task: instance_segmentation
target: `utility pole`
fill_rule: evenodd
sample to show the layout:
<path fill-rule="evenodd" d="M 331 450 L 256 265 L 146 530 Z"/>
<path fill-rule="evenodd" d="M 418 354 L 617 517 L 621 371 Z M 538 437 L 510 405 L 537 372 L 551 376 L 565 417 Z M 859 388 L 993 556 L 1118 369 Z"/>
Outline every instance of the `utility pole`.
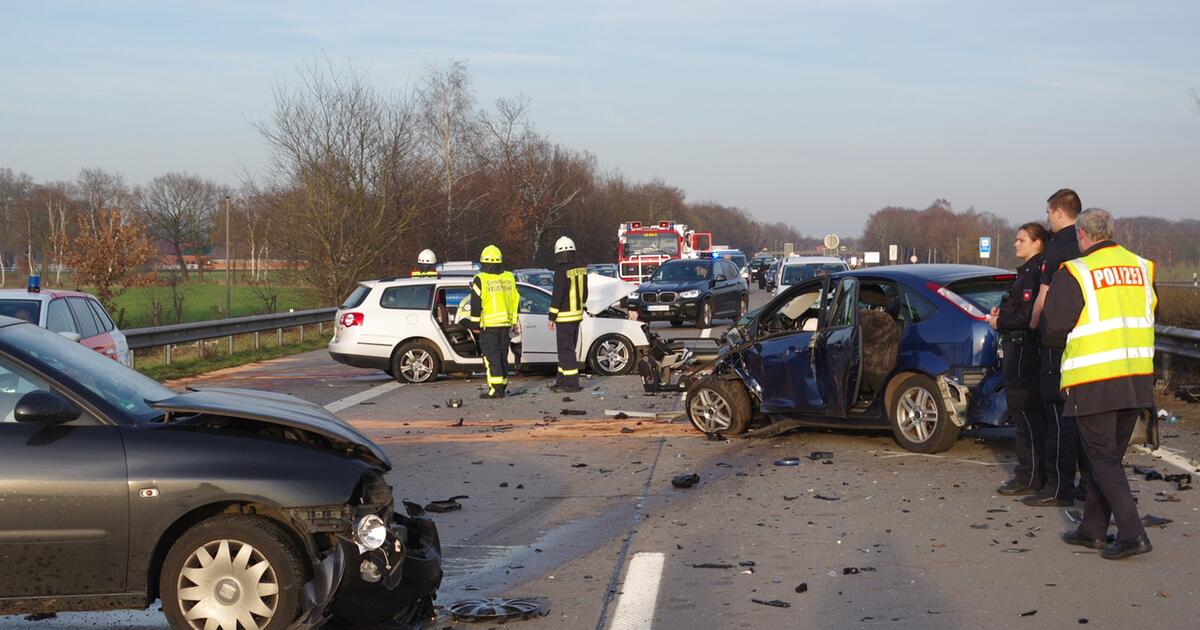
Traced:
<path fill-rule="evenodd" d="M 229 195 L 225 195 L 224 199 L 225 205 L 225 228 L 226 270 L 227 276 L 226 289 L 225 318 L 231 317 L 231 299 L 233 275 L 232 264 L 232 251 L 230 235 L 230 199 Z"/>

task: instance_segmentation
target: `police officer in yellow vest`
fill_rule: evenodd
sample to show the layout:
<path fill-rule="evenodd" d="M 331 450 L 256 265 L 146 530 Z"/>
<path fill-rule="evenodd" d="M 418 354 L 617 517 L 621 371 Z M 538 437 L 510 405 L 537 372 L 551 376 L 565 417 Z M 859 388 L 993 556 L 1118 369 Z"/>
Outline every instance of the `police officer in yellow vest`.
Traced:
<path fill-rule="evenodd" d="M 559 365 L 555 382 L 548 387 L 555 392 L 580 392 L 579 369 L 576 351 L 580 326 L 584 314 L 588 293 L 587 268 L 576 260 L 576 247 L 572 239 L 563 235 L 555 244 L 556 266 L 554 275 L 553 294 L 549 311 L 549 329 L 556 332 L 556 342 Z"/>
<path fill-rule="evenodd" d="M 1154 323 L 1157 299 L 1154 287 L 1155 265 L 1113 242 L 1114 226 L 1110 213 L 1094 207 L 1081 213 L 1076 222 L 1077 238 L 1082 257 L 1067 261 L 1052 282 L 1046 302 L 1043 341 L 1046 346 L 1063 348 L 1060 385 L 1066 414 L 1076 416 L 1090 476 L 1083 518 L 1078 528 L 1062 535 L 1069 544 L 1101 550 L 1103 558 L 1117 559 L 1149 552 L 1152 548 L 1140 520 L 1121 461 L 1140 414 L 1153 406 Z M 1110 517 L 1115 517 L 1118 532 L 1114 544 L 1105 543 Z"/>
<path fill-rule="evenodd" d="M 429 249 L 424 249 L 418 256 L 418 264 L 417 269 L 411 272 L 411 277 L 437 277 L 438 273 L 436 270 L 437 259 L 433 251 Z"/>
<path fill-rule="evenodd" d="M 468 326 L 479 330 L 478 345 L 483 356 L 487 377 L 487 389 L 480 398 L 504 398 L 506 389 L 508 364 L 507 359 L 512 329 L 518 324 L 519 295 L 513 273 L 503 270 L 501 249 L 493 245 L 486 246 L 480 256 L 481 270 L 473 277 Z"/>

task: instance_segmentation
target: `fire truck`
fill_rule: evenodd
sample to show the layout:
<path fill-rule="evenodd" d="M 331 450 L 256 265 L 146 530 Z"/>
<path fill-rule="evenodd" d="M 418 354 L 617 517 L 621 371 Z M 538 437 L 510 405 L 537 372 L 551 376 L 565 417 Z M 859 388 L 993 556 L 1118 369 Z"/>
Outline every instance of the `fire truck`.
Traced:
<path fill-rule="evenodd" d="M 618 230 L 618 274 L 621 280 L 633 283 L 642 283 L 666 260 L 697 257 L 711 250 L 711 233 L 698 232 L 689 229 L 687 225 L 670 221 L 660 221 L 656 224 L 644 224 L 637 221 L 623 222 Z"/>

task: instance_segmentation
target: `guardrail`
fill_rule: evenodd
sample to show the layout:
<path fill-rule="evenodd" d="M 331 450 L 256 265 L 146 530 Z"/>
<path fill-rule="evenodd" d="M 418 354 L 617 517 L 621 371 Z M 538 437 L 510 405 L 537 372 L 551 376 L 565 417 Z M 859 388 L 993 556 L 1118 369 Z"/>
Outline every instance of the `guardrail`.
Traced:
<path fill-rule="evenodd" d="M 233 353 L 233 338 L 238 335 L 255 334 L 257 347 L 257 335 L 262 332 L 276 331 L 282 343 L 282 330 L 299 327 L 302 341 L 305 326 L 318 325 L 318 334 L 324 334 L 324 324 L 332 323 L 337 308 L 324 308 L 293 312 L 241 317 L 210 321 L 124 330 L 132 356 L 136 350 L 165 347 L 165 363 L 171 363 L 171 346 L 227 337 L 229 341 L 229 352 Z"/>
<path fill-rule="evenodd" d="M 1200 330 L 1187 329 L 1171 326 L 1155 326 L 1156 340 L 1155 345 L 1162 381 L 1170 383 L 1172 379 L 1172 372 L 1176 358 L 1180 357 L 1194 361 L 1200 361 Z"/>

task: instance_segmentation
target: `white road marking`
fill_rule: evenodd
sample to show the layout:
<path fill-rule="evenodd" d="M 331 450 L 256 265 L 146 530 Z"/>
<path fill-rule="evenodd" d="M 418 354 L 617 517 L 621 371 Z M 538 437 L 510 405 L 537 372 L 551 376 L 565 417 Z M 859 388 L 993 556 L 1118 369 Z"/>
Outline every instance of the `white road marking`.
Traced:
<path fill-rule="evenodd" d="M 1147 447 L 1141 444 L 1132 446 L 1133 449 L 1145 454 L 1155 457 L 1188 473 L 1194 473 L 1200 469 L 1200 464 L 1180 454 L 1172 449 L 1168 449 L 1164 447 L 1152 451 Z"/>
<path fill-rule="evenodd" d="M 329 403 L 323 407 L 334 414 L 338 412 L 397 389 L 403 386 L 404 384 L 394 381 L 374 387 L 339 400 Z"/>
<path fill-rule="evenodd" d="M 664 553 L 652 552 L 639 552 L 631 559 L 609 630 L 649 630 L 652 625 L 665 558 Z"/>
<path fill-rule="evenodd" d="M 980 461 L 956 458 L 952 458 L 942 455 L 917 453 L 913 452 L 897 452 L 884 449 L 883 453 L 887 453 L 887 455 L 878 457 L 878 459 L 888 459 L 902 457 L 921 457 L 937 459 L 943 459 L 949 461 L 979 465 L 984 466 L 1000 466 L 1001 464 L 997 462 L 984 462 Z"/>
<path fill-rule="evenodd" d="M 700 338 L 708 338 L 711 333 L 712 329 L 713 328 L 704 328 L 700 333 Z"/>
<path fill-rule="evenodd" d="M 631 418 L 656 418 L 659 413 L 652 411 L 617 410 L 615 409 L 605 409 L 604 412 L 606 416 L 615 416 L 623 413 Z"/>

